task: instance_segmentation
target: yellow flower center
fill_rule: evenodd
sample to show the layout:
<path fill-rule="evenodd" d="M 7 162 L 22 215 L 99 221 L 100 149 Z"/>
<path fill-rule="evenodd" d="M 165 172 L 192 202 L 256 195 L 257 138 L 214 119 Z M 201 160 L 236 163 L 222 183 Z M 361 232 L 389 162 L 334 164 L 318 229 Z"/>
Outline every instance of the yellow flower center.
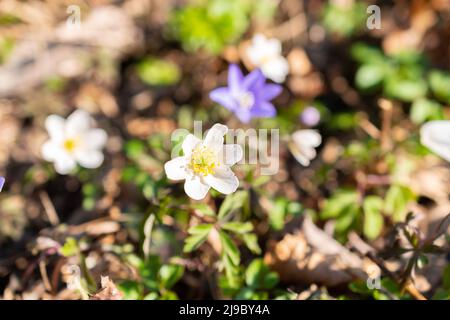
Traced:
<path fill-rule="evenodd" d="M 189 167 L 195 174 L 206 176 L 210 174 L 214 174 L 216 167 L 220 165 L 215 155 L 211 150 L 204 146 L 200 145 L 193 149 L 190 160 Z"/>
<path fill-rule="evenodd" d="M 76 143 L 77 144 L 75 139 L 70 139 L 70 138 L 65 140 L 63 145 L 65 150 L 70 153 L 74 151 L 76 147 Z"/>

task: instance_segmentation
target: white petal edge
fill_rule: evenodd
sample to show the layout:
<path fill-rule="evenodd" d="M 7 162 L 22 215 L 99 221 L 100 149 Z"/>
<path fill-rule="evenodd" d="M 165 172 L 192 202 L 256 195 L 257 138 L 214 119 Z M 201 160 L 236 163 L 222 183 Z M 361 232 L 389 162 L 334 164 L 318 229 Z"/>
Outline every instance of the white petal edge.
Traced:
<path fill-rule="evenodd" d="M 222 152 L 221 157 L 220 157 L 225 165 L 230 166 L 234 165 L 235 164 L 240 161 L 243 157 L 243 150 L 241 146 L 237 144 L 227 144 L 223 146 Z"/>
<path fill-rule="evenodd" d="M 92 119 L 87 111 L 81 109 L 77 109 L 67 118 L 66 125 L 66 131 L 67 135 L 71 137 L 76 136 L 82 135 L 89 131 L 91 127 Z"/>
<path fill-rule="evenodd" d="M 228 127 L 224 125 L 218 123 L 213 125 L 208 131 L 204 140 L 203 145 L 216 152 L 220 152 L 222 150 L 224 141 L 224 136 L 228 131 Z"/>
<path fill-rule="evenodd" d="M 91 149 L 102 149 L 106 144 L 108 136 L 105 130 L 98 128 L 94 129 L 92 129 L 88 131 L 88 132 L 84 137 L 84 144 L 86 148 Z"/>
<path fill-rule="evenodd" d="M 450 163 L 450 121 L 446 120 L 437 120 L 435 121 L 431 121 L 426 123 L 422 126 L 420 131 L 421 143 L 435 153 L 443 158 Z"/>
<path fill-rule="evenodd" d="M 63 118 L 57 115 L 51 115 L 46 118 L 45 123 L 45 127 L 51 139 L 60 140 L 64 139 L 65 126 L 66 120 Z"/>
<path fill-rule="evenodd" d="M 317 147 L 321 144 L 322 140 L 322 138 L 320 134 L 317 130 L 309 129 L 305 129 L 303 130 L 299 130 L 293 133 L 292 136 L 294 143 L 301 145 L 307 145 L 313 147 Z"/>
<path fill-rule="evenodd" d="M 65 175 L 69 173 L 73 170 L 74 170 L 76 166 L 76 162 L 74 158 L 69 155 L 64 153 L 60 153 L 56 159 L 55 157 L 55 161 L 54 163 L 56 172 L 62 175 Z"/>
<path fill-rule="evenodd" d="M 59 144 L 52 140 L 47 140 L 41 147 L 41 155 L 45 161 L 53 162 L 57 156 L 60 151 L 61 153 L 61 149 L 59 145 Z"/>
<path fill-rule="evenodd" d="M 165 172 L 168 178 L 172 180 L 181 180 L 186 179 L 187 175 L 186 167 L 187 163 L 187 159 L 183 156 L 184 157 L 178 157 L 173 159 L 166 162 L 164 166 Z"/>
<path fill-rule="evenodd" d="M 224 194 L 230 194 L 236 191 L 239 185 L 239 180 L 230 169 L 226 168 L 216 172 L 214 175 L 209 175 L 205 177 L 205 182 L 209 184 L 213 188 L 218 191 Z"/>
<path fill-rule="evenodd" d="M 100 167 L 104 160 L 104 156 L 102 152 L 101 151 L 85 149 L 79 149 L 77 150 L 76 150 L 74 155 L 76 160 L 82 167 L 90 169 L 94 169 Z"/>
<path fill-rule="evenodd" d="M 185 138 L 182 144 L 182 149 L 185 156 L 189 156 L 194 148 L 198 145 L 197 144 L 201 142 L 201 140 L 192 134 L 188 134 Z"/>
<path fill-rule="evenodd" d="M 204 199 L 210 188 L 210 186 L 202 182 L 200 178 L 196 176 L 188 176 L 186 179 L 184 186 L 184 189 L 187 195 L 191 198 L 195 200 L 200 200 Z"/>

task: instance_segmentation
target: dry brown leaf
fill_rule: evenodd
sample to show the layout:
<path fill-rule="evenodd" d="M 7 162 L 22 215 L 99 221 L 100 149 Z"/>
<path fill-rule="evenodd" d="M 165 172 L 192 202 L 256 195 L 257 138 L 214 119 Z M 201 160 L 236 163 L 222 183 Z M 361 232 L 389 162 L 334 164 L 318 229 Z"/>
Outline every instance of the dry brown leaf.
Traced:
<path fill-rule="evenodd" d="M 110 280 L 108 276 L 101 276 L 101 285 L 102 289 L 98 292 L 92 296 L 91 295 L 90 300 L 122 300 L 123 296 L 123 294 L 119 291 L 114 283 Z"/>
<path fill-rule="evenodd" d="M 300 228 L 293 233 L 286 234 L 280 242 L 276 243 L 271 243 L 265 258 L 266 263 L 278 272 L 282 281 L 299 284 L 309 284 L 316 283 L 328 286 L 336 286 L 344 284 L 356 279 L 366 279 L 367 275 L 365 271 L 366 266 L 366 262 L 350 251 L 328 235 L 322 230 L 315 226 L 309 217 L 305 216 L 301 223 Z M 375 267 L 374 263 L 369 265 Z"/>

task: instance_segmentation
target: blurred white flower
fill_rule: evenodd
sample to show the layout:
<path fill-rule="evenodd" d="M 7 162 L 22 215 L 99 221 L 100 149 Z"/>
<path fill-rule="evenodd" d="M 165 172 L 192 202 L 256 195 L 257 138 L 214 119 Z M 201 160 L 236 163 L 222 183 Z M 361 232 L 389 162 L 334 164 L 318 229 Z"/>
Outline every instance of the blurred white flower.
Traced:
<path fill-rule="evenodd" d="M 308 129 L 303 130 L 299 130 L 293 133 L 291 137 L 291 141 L 289 141 L 288 145 L 291 152 L 294 156 L 298 162 L 304 166 L 308 166 L 310 163 L 310 161 L 316 157 L 316 152 L 315 148 L 321 144 L 322 139 L 320 134 L 316 130 Z"/>
<path fill-rule="evenodd" d="M 278 83 L 282 83 L 289 72 L 289 66 L 286 58 L 281 55 L 282 51 L 281 42 L 277 39 L 274 38 L 270 39 L 266 38 L 263 34 L 256 34 L 253 38 L 251 43 L 246 52 L 252 64 L 261 69 L 262 73 L 268 78 Z"/>
<path fill-rule="evenodd" d="M 226 194 L 230 194 L 236 191 L 240 182 L 229 167 L 241 160 L 243 153 L 242 146 L 235 144 L 230 144 L 224 145 L 224 136 L 228 130 L 227 126 L 220 124 L 215 124 L 208 132 L 203 141 L 191 134 L 187 135 L 182 144 L 183 156 L 175 158 L 167 162 L 164 167 L 168 178 L 174 180 L 185 180 L 184 189 L 187 195 L 193 199 L 200 200 L 204 198 L 211 187 L 220 192 Z"/>
<path fill-rule="evenodd" d="M 421 143 L 432 151 L 446 160 L 450 162 L 450 120 L 437 120 L 425 123 L 421 128 L 420 133 L 421 139 Z"/>
<path fill-rule="evenodd" d="M 48 116 L 45 122 L 45 126 L 48 132 L 50 139 L 43 144 L 41 152 L 44 159 L 54 163 L 56 171 L 60 174 L 68 174 L 76 167 L 77 163 L 81 166 L 87 168 L 96 168 L 100 166 L 104 160 L 104 156 L 101 150 L 107 142 L 107 133 L 102 129 L 92 128 L 92 124 L 93 120 L 87 112 L 82 110 L 75 110 L 67 119 L 67 120 L 57 115 L 52 115 Z"/>

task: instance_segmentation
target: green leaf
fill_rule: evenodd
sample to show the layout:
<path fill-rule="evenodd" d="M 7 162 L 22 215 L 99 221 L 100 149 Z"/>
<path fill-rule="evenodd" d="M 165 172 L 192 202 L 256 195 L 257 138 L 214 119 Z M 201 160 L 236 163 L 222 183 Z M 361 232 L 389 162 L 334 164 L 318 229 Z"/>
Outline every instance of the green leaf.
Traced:
<path fill-rule="evenodd" d="M 164 265 L 160 268 L 159 272 L 159 276 L 161 280 L 161 284 L 167 289 L 168 289 L 172 288 L 175 283 L 183 276 L 184 271 L 184 267 L 180 265 Z"/>
<path fill-rule="evenodd" d="M 372 90 L 380 86 L 385 76 L 385 72 L 383 66 L 378 64 L 367 64 L 361 66 L 358 70 L 355 76 L 355 80 L 357 87 L 363 90 Z"/>
<path fill-rule="evenodd" d="M 190 252 L 191 252 L 196 249 L 206 240 L 207 236 L 208 235 L 193 235 L 195 236 L 190 236 L 185 239 L 185 244 L 183 248 L 183 251 L 187 253 Z"/>
<path fill-rule="evenodd" d="M 128 158 L 134 159 L 140 156 L 145 150 L 145 144 L 142 140 L 132 139 L 134 140 L 127 141 L 125 145 L 125 152 Z"/>
<path fill-rule="evenodd" d="M 242 234 L 247 233 L 253 231 L 253 225 L 249 222 L 229 222 L 222 225 L 222 229 L 230 231 L 235 233 Z"/>
<path fill-rule="evenodd" d="M 364 43 L 359 42 L 355 44 L 351 47 L 351 56 L 357 61 L 362 64 L 366 64 L 383 63 L 386 61 L 386 58 L 380 49 L 376 47 L 370 46 Z"/>
<path fill-rule="evenodd" d="M 258 239 L 256 235 L 252 233 L 248 234 L 244 234 L 242 235 L 242 239 L 247 247 L 252 253 L 257 254 L 261 254 L 261 249 L 258 243 Z"/>
<path fill-rule="evenodd" d="M 359 208 L 357 204 L 356 203 L 352 203 L 343 208 L 343 209 L 337 219 L 336 218 L 335 229 L 336 233 L 340 234 L 347 232 L 354 222 L 359 213 Z"/>
<path fill-rule="evenodd" d="M 190 252 L 198 248 L 206 239 L 213 226 L 212 224 L 202 224 L 189 228 L 188 233 L 192 235 L 187 238 L 186 237 L 185 244 L 183 250 L 185 252 Z"/>
<path fill-rule="evenodd" d="M 395 76 L 388 77 L 385 83 L 384 88 L 385 94 L 390 97 L 401 100 L 402 101 L 411 102 L 426 95 L 427 91 L 427 84 L 425 80 L 416 78 L 412 79 L 404 78 L 398 75 L 393 75 Z"/>
<path fill-rule="evenodd" d="M 188 229 L 188 233 L 192 235 L 208 235 L 213 226 L 212 224 L 199 224 Z"/>
<path fill-rule="evenodd" d="M 220 230 L 219 234 L 221 241 L 223 254 L 229 257 L 231 262 L 234 266 L 238 266 L 240 262 L 240 253 L 238 249 L 229 236 L 224 232 Z"/>
<path fill-rule="evenodd" d="M 344 209 L 350 205 L 357 203 L 358 196 L 357 192 L 353 190 L 340 190 L 335 193 L 331 198 L 327 199 L 322 210 L 320 215 L 322 219 L 337 218 L 341 214 Z"/>
<path fill-rule="evenodd" d="M 378 237 L 382 230 L 384 223 L 383 217 L 381 213 L 383 206 L 383 201 L 380 197 L 376 196 L 369 196 L 365 198 L 363 203 L 364 217 L 363 231 L 365 236 L 369 239 L 372 240 Z"/>
<path fill-rule="evenodd" d="M 398 222 L 399 221 L 403 221 L 405 217 L 406 213 L 407 204 L 411 201 L 415 199 L 415 196 L 409 188 L 404 186 L 396 185 L 392 185 L 387 192 L 385 199 L 384 208 L 385 213 L 393 216 L 394 221 Z"/>
<path fill-rule="evenodd" d="M 441 71 L 434 70 L 430 72 L 429 79 L 430 86 L 433 93 L 437 98 L 446 103 L 450 103 L 450 73 Z"/>
<path fill-rule="evenodd" d="M 248 200 L 248 192 L 246 191 L 238 191 L 234 193 L 227 196 L 223 202 L 219 210 L 218 217 L 219 220 L 223 219 L 234 211 L 240 209 L 244 206 L 244 202 Z"/>
<path fill-rule="evenodd" d="M 192 205 L 192 208 L 197 210 L 201 212 L 204 216 L 208 216 L 213 217 L 215 216 L 215 213 L 213 209 L 208 205 L 204 203 L 197 203 Z"/>
<path fill-rule="evenodd" d="M 79 250 L 78 244 L 76 239 L 72 237 L 68 237 L 65 242 L 63 246 L 59 249 L 60 253 L 65 257 L 69 257 L 78 254 Z"/>
<path fill-rule="evenodd" d="M 286 214 L 287 212 L 288 204 L 288 200 L 284 198 L 278 198 L 275 202 L 272 209 L 268 212 L 270 226 L 275 230 L 280 230 L 284 227 Z"/>
<path fill-rule="evenodd" d="M 174 63 L 153 57 L 148 57 L 139 62 L 137 66 L 137 71 L 138 75 L 142 81 L 150 85 L 161 86 L 165 86 L 174 84 L 178 82 L 181 76 L 181 72 L 178 66 Z"/>
<path fill-rule="evenodd" d="M 137 300 L 141 298 L 144 290 L 143 286 L 137 282 L 129 280 L 127 280 L 122 282 L 117 285 L 119 290 L 123 293 L 125 301 L 126 300 Z"/>
<path fill-rule="evenodd" d="M 416 124 L 421 124 L 427 121 L 434 120 L 439 120 L 443 118 L 442 106 L 438 103 L 432 100 L 424 98 L 419 99 L 414 101 L 411 107 L 410 112 L 410 117 L 412 121 Z"/>
<path fill-rule="evenodd" d="M 262 259 L 258 258 L 253 260 L 248 267 L 245 272 L 245 281 L 247 285 L 253 288 L 258 289 L 271 289 L 276 286 L 279 281 L 279 278 L 276 272 L 271 272 L 269 268 L 265 265 Z"/>

